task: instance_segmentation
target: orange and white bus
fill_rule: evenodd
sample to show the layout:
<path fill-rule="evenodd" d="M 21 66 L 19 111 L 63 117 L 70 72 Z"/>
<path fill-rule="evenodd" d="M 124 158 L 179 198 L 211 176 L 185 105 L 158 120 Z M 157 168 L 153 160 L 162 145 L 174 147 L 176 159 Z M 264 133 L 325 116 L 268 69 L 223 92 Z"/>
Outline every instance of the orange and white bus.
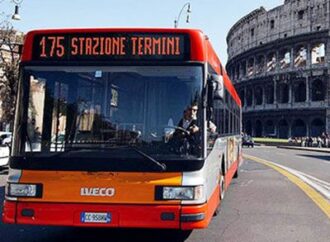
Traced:
<path fill-rule="evenodd" d="M 22 52 L 16 114 L 9 173 L 2 216 L 4 223 L 14 224 L 113 227 L 166 228 L 188 230 L 207 227 L 216 212 L 233 177 L 237 176 L 239 163 L 241 159 L 241 102 L 229 78 L 210 44 L 208 37 L 198 30 L 175 29 L 60 29 L 31 31 L 27 34 Z M 195 113 L 187 123 L 194 122 L 194 132 L 179 124 L 184 115 L 192 111 L 193 106 Z"/>

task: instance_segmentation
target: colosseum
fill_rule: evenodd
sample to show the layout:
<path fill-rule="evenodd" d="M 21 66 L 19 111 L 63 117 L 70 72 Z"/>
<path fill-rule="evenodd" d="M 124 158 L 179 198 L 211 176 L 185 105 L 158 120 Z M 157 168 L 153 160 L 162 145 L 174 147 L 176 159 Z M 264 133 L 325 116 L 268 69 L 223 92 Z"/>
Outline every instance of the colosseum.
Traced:
<path fill-rule="evenodd" d="M 238 91 L 243 103 L 243 130 L 249 134 L 259 137 L 275 137 L 284 138 L 291 137 L 318 136 L 325 132 L 330 133 L 330 16 L 330 0 L 285 0 L 284 4 L 268 11 L 262 7 L 241 18 L 230 30 L 227 36 L 228 52 L 228 60 L 226 68 Z"/>

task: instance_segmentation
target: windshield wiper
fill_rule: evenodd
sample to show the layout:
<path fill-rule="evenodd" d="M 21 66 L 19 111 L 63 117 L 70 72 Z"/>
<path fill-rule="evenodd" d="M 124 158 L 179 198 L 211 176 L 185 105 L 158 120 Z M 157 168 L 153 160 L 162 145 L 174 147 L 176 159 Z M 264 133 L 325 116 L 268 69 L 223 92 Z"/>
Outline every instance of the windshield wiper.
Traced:
<path fill-rule="evenodd" d="M 30 138 L 27 131 L 27 122 L 25 121 L 23 122 L 19 125 L 17 129 L 17 133 L 19 134 L 23 133 L 22 134 L 26 140 L 24 141 L 27 142 L 30 148 L 30 152 L 32 156 L 33 154 L 33 146 Z"/>
<path fill-rule="evenodd" d="M 135 147 L 131 146 L 127 146 L 127 148 L 131 148 L 129 149 L 133 150 L 148 160 L 154 164 L 161 170 L 158 171 L 164 171 L 166 170 L 166 166 L 165 164 L 158 161 L 147 154 L 143 152 Z"/>
<path fill-rule="evenodd" d="M 122 145 L 122 146 L 102 147 L 71 147 L 63 152 L 62 152 L 55 154 L 54 153 L 54 157 L 58 157 L 71 152 L 73 151 L 92 150 L 106 150 L 127 148 L 133 151 L 134 151 L 143 157 L 147 159 L 146 160 L 150 161 L 153 165 L 157 165 L 155 167 L 160 171 L 165 171 L 166 169 L 166 165 L 163 163 L 158 161 L 142 151 L 135 147 L 131 145 Z"/>

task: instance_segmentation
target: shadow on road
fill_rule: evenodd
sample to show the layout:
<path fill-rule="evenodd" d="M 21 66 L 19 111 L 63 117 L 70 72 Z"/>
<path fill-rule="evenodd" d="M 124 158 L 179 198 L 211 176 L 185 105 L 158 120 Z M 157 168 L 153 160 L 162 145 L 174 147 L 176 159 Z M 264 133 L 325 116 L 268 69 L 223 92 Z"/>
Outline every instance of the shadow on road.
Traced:
<path fill-rule="evenodd" d="M 77 241 L 82 242 L 99 241 L 124 242 L 134 241 L 143 242 L 182 242 L 186 240 L 190 234 L 189 232 L 176 231 L 172 230 L 159 230 L 137 229 L 97 229 L 87 228 L 89 229 L 81 228 L 74 228 L 76 229 L 71 229 L 64 234 L 59 234 L 57 238 L 55 236 L 53 239 L 47 238 L 47 242 L 54 242 L 56 241 L 67 242 Z M 44 241 L 42 240 L 38 240 L 38 241 Z"/>
<path fill-rule="evenodd" d="M 330 163 L 330 155 L 310 155 L 302 154 L 298 154 L 296 155 L 309 158 L 313 158 L 322 160 L 329 161 Z"/>
<path fill-rule="evenodd" d="M 16 225 L 2 225 L 0 222 L 0 230 L 1 238 L 6 238 L 6 242 L 45 242 L 43 241 L 52 242 L 89 242 L 93 241 L 112 242 L 165 242 L 184 242 L 189 236 L 191 232 L 186 232 L 170 230 L 161 230 L 139 229 L 116 229 L 82 228 L 51 227 L 39 227 Z"/>

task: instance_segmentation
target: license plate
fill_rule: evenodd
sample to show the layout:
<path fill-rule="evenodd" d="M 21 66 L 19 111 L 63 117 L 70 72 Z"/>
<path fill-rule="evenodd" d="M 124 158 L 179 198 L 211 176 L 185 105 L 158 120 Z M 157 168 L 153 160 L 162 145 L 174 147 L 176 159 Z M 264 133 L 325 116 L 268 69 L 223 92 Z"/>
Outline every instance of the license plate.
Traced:
<path fill-rule="evenodd" d="M 84 223 L 110 223 L 111 221 L 111 213 L 107 213 L 93 212 L 82 212 L 81 215 L 81 222 Z"/>

